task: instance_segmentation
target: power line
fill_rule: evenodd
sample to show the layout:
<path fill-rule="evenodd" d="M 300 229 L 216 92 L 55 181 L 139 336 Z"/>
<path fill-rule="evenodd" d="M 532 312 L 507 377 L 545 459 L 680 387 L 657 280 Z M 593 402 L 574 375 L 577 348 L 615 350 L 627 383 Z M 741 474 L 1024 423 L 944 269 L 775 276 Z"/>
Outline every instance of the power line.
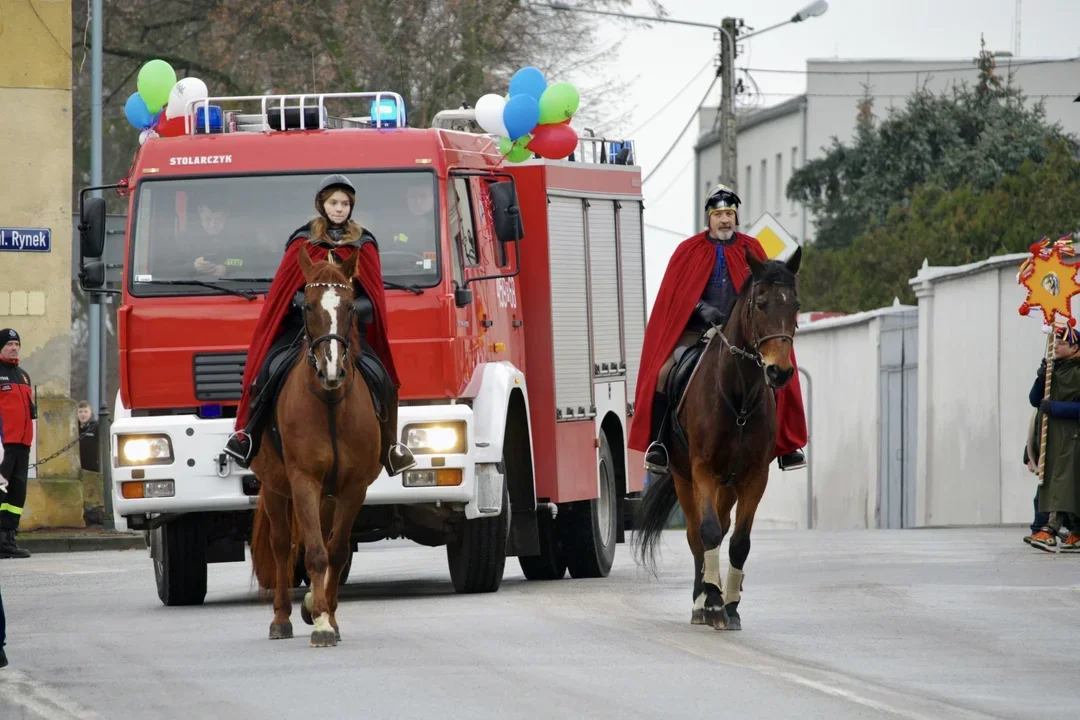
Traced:
<path fill-rule="evenodd" d="M 713 65 L 714 59 L 711 55 L 709 59 L 694 75 L 685 85 L 668 100 L 664 103 L 660 104 L 656 112 L 634 129 L 625 135 L 630 136 L 635 134 L 668 109 L 667 106 L 685 92 L 698 78 L 704 71 Z"/>
<path fill-rule="evenodd" d="M 684 171 L 690 166 L 694 159 L 694 155 L 692 155 L 683 166 L 679 169 L 671 180 L 658 195 L 649 198 L 650 202 L 656 203 L 669 192 L 681 178 Z"/>
<path fill-rule="evenodd" d="M 912 70 L 850 70 L 846 71 L 836 70 L 803 70 L 772 68 L 740 68 L 744 71 L 779 74 L 818 75 L 853 75 L 857 76 L 876 75 L 915 75 L 931 73 L 962 72 L 971 72 L 977 68 L 971 67 L 950 67 L 948 68 L 931 68 Z M 1080 56 L 1076 57 L 997 63 L 997 67 L 1002 67 L 1006 69 L 1047 64 L 1070 63 L 1080 61 Z M 874 60 L 867 60 L 868 63 L 885 62 Z M 997 58 L 998 62 L 1008 58 Z"/>
<path fill-rule="evenodd" d="M 642 223 L 647 227 L 658 230 L 666 232 L 686 238 L 692 236 L 694 233 L 687 233 L 682 231 L 678 231 L 668 228 L 649 223 Z"/>
<path fill-rule="evenodd" d="M 643 184 L 651 178 L 671 154 L 679 142 L 696 119 L 699 111 L 704 105 L 712 91 L 716 83 L 719 79 L 719 75 L 713 77 L 713 79 L 701 100 L 695 107 L 683 128 L 659 161 L 642 181 Z"/>

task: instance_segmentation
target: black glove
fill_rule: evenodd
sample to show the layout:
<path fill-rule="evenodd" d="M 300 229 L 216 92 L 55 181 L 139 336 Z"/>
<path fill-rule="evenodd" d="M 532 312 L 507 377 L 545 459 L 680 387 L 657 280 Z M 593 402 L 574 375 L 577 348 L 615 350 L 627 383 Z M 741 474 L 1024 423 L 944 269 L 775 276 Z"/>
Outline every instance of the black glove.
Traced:
<path fill-rule="evenodd" d="M 38 409 L 36 403 L 30 402 L 30 416 L 32 420 L 38 419 Z"/>
<path fill-rule="evenodd" d="M 1047 399 L 1043 399 L 1040 404 L 1039 409 L 1042 414 L 1046 416 L 1052 416 L 1052 412 L 1051 410 L 1053 401 Z"/>
<path fill-rule="evenodd" d="M 718 327 L 722 327 L 726 321 L 726 317 L 720 310 L 700 300 L 695 307 L 696 312 L 705 322 Z"/>
<path fill-rule="evenodd" d="M 1037 371 L 1037 376 L 1040 378 L 1044 378 L 1046 374 L 1046 358 L 1044 357 L 1040 362 L 1039 367 Z"/>

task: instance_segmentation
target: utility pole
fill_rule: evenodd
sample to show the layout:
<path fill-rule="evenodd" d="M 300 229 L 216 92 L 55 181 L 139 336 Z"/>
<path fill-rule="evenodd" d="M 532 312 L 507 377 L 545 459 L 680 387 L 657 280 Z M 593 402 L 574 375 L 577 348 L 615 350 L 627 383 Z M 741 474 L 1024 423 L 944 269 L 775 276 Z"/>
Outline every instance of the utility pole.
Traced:
<path fill-rule="evenodd" d="M 91 32 L 91 139 L 90 182 L 91 186 L 100 186 L 102 182 L 102 42 L 102 0 L 92 0 L 90 12 Z M 87 399 L 92 409 L 96 410 L 105 392 L 99 385 L 100 342 L 104 334 L 103 307 L 95 301 L 94 296 L 91 292 L 88 307 L 88 328 Z M 100 191 L 94 191 L 93 195 L 100 198 Z M 102 454 L 103 463 L 109 456 Z"/>
<path fill-rule="evenodd" d="M 722 183 L 738 193 L 738 167 L 735 112 L 735 69 L 734 64 L 736 53 L 735 43 L 737 38 L 737 22 L 735 18 L 728 17 L 723 19 L 720 32 L 722 93 L 719 112 L 720 116 L 722 147 L 721 169 Z"/>

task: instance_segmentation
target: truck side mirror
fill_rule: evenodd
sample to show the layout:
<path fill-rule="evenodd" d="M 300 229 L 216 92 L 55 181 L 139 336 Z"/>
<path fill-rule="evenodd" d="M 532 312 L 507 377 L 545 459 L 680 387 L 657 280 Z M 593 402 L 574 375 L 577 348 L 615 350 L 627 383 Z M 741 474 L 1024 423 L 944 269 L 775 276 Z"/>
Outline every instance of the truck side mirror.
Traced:
<path fill-rule="evenodd" d="M 85 264 L 79 274 L 80 281 L 84 289 L 97 289 L 103 287 L 105 283 L 105 266 L 103 262 L 99 260 L 91 262 Z"/>
<path fill-rule="evenodd" d="M 503 243 L 522 240 L 524 233 L 515 185 L 512 181 L 502 181 L 489 184 L 493 208 L 493 218 L 495 235 L 499 241 Z"/>
<path fill-rule="evenodd" d="M 106 203 L 103 198 L 93 197 L 84 199 L 81 209 L 79 229 L 81 254 L 85 258 L 100 258 L 104 252 L 106 221 Z"/>

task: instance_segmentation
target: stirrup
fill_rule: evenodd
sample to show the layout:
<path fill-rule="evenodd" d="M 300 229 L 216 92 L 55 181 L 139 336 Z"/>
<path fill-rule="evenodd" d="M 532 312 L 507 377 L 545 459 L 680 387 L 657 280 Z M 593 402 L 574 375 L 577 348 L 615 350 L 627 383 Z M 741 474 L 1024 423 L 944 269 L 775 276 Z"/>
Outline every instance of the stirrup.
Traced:
<path fill-rule="evenodd" d="M 388 475 L 392 477 L 415 467 L 417 463 L 416 459 L 408 448 L 401 443 L 397 442 L 389 447 L 386 458 Z M 399 468 L 395 467 L 393 460 L 394 451 L 408 459 L 403 467 Z"/>
<path fill-rule="evenodd" d="M 250 465 L 250 460 L 249 456 L 252 448 L 251 438 L 241 431 L 232 433 L 227 440 L 223 450 L 225 454 L 233 458 L 242 468 L 247 469 Z M 248 438 L 248 447 L 247 454 L 241 454 L 237 451 L 231 448 L 229 443 L 234 439 L 242 443 L 241 434 Z"/>
<path fill-rule="evenodd" d="M 658 441 L 654 441 L 648 447 L 645 453 L 645 457 L 644 468 L 648 471 L 662 475 L 668 472 L 669 459 L 667 451 L 664 445 Z M 663 465 L 648 462 L 648 457 L 655 449 L 663 454 Z"/>

